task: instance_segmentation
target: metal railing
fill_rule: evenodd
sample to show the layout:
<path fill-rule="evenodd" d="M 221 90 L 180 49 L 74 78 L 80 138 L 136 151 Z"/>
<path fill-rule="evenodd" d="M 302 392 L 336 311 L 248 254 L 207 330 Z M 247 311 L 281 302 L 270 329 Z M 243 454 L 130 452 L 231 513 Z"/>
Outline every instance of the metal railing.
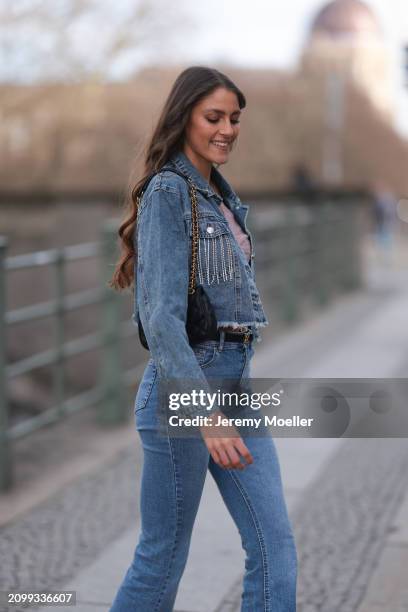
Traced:
<path fill-rule="evenodd" d="M 116 256 L 116 226 L 110 222 L 105 225 L 101 241 L 6 258 L 7 240 L 3 236 L 0 240 L 0 490 L 7 490 L 12 484 L 12 459 L 11 444 L 16 440 L 75 411 L 98 404 L 98 418 L 101 423 L 112 424 L 126 420 L 127 414 L 124 386 L 130 386 L 140 377 L 143 365 L 125 371 L 121 369 L 120 348 L 122 338 L 135 333 L 136 329 L 131 321 L 121 321 L 120 302 L 122 297 L 106 285 Z M 53 366 L 53 406 L 36 415 L 9 427 L 9 409 L 8 384 L 14 378 L 45 366 Z M 51 265 L 54 276 L 55 299 L 6 312 L 6 274 L 19 270 Z M 55 342 L 52 348 L 8 364 L 6 357 L 6 329 L 24 322 L 32 322 L 49 316 L 53 317 L 55 332 Z M 71 358 L 94 349 L 102 349 L 103 357 L 99 385 L 66 399 L 65 363 Z M 65 295 L 65 269 L 67 263 L 95 257 L 101 260 L 101 287 Z M 87 306 L 100 304 L 103 308 L 103 323 L 100 331 L 86 335 L 74 340 L 65 341 L 64 314 Z"/>
<path fill-rule="evenodd" d="M 75 411 L 97 405 L 99 421 L 108 425 L 126 420 L 128 412 L 125 389 L 140 379 L 145 364 L 124 371 L 121 362 L 121 341 L 137 331 L 132 321 L 121 321 L 121 295 L 106 286 L 116 257 L 116 222 L 110 221 L 104 225 L 101 241 L 6 258 L 7 239 L 0 237 L 0 490 L 7 490 L 12 485 L 12 442 Z M 361 283 L 361 263 L 359 249 L 361 226 L 358 218 L 361 198 L 333 200 L 327 197 L 306 205 L 298 199 L 269 201 L 267 206 L 258 206 L 251 217 L 250 228 L 255 238 L 255 260 L 257 281 L 270 321 L 272 317 L 284 324 L 294 323 L 299 317 L 306 298 L 316 306 L 323 306 L 338 293 L 359 287 Z M 9 407 L 8 384 L 11 379 L 41 367 L 53 365 L 53 406 L 37 415 L 14 425 L 9 426 Z M 6 275 L 14 271 L 39 266 L 51 266 L 54 274 L 55 299 L 9 311 L 6 310 Z M 55 333 L 54 347 L 9 364 L 6 358 L 6 332 L 11 326 L 52 316 Z M 67 399 L 66 394 L 65 365 L 68 359 L 94 349 L 101 349 L 103 357 L 98 382 L 94 387 Z M 65 295 L 66 263 L 96 257 L 101 263 L 101 287 Z M 103 320 L 99 331 L 68 342 L 65 338 L 64 314 L 90 305 L 100 305 L 103 310 Z"/>
<path fill-rule="evenodd" d="M 360 250 L 362 233 L 362 223 L 363 201 L 361 196 L 334 199 L 327 196 L 306 205 L 298 199 L 275 201 L 271 213 L 266 212 L 254 216 L 252 226 L 255 237 L 257 283 L 271 316 L 277 323 L 292 324 L 301 318 L 303 309 L 306 312 L 314 307 L 322 307 L 328 304 L 335 296 L 347 291 L 359 288 L 362 283 L 362 259 Z"/>

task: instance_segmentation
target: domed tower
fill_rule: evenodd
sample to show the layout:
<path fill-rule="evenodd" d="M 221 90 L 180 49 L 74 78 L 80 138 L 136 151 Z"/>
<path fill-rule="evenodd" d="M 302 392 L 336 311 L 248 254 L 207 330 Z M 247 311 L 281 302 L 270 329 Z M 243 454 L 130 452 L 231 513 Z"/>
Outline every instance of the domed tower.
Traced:
<path fill-rule="evenodd" d="M 389 120 L 393 119 L 393 108 L 390 63 L 381 27 L 377 18 L 371 8 L 361 0 L 332 0 L 319 11 L 312 24 L 302 57 L 302 70 L 306 73 L 333 73 L 342 74 L 351 80 L 364 91 L 381 114 Z"/>

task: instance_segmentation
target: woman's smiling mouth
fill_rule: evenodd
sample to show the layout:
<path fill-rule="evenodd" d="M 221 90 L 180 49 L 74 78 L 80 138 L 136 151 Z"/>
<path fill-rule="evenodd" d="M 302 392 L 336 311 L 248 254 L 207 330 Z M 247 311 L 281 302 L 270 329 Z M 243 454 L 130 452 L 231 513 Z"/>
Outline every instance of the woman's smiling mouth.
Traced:
<path fill-rule="evenodd" d="M 228 150 L 230 146 L 230 144 L 229 142 L 221 141 L 211 141 L 211 144 L 224 151 Z"/>

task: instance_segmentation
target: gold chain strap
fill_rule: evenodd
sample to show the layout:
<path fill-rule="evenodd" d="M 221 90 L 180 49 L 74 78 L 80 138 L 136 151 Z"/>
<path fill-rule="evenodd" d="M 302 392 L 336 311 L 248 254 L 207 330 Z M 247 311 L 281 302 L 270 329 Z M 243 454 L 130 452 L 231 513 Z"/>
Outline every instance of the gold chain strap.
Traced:
<path fill-rule="evenodd" d="M 196 190 L 194 184 L 189 179 L 189 188 L 191 201 L 192 219 L 192 245 L 191 266 L 189 283 L 188 294 L 194 294 L 195 290 L 195 283 L 197 266 L 198 250 L 199 231 L 198 226 L 198 204 Z"/>

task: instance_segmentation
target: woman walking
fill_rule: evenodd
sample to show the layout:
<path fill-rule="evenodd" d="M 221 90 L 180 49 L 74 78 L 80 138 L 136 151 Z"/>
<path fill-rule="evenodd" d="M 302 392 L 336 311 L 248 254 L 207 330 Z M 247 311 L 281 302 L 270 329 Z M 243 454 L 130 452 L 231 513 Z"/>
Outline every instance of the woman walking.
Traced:
<path fill-rule="evenodd" d="M 203 424 L 198 437 L 177 437 L 159 430 L 159 380 L 196 380 L 204 389 L 211 379 L 242 380 L 249 377 L 254 342 L 260 339 L 259 328 L 268 323 L 255 282 L 252 239 L 245 224 L 248 207 L 242 204 L 217 167 L 227 162 L 239 133 L 241 115 L 246 103 L 244 95 L 229 78 L 215 69 L 192 66 L 180 74 L 170 92 L 146 152 L 144 175 L 134 187 L 129 215 L 120 228 L 123 252 L 111 283 L 118 291 L 135 283 L 134 321 L 139 324 L 139 333 L 151 354 L 136 396 L 135 417 L 144 455 L 141 489 L 141 533 L 132 562 L 116 595 L 110 612 L 171 612 L 187 559 L 192 531 L 206 476 L 210 472 L 239 531 L 246 557 L 241 611 L 246 612 L 293 612 L 296 608 L 296 550 L 283 494 L 279 464 L 272 437 L 241 436 L 234 426 L 219 430 L 216 436 Z M 190 298 L 196 287 L 196 303 Z"/>

